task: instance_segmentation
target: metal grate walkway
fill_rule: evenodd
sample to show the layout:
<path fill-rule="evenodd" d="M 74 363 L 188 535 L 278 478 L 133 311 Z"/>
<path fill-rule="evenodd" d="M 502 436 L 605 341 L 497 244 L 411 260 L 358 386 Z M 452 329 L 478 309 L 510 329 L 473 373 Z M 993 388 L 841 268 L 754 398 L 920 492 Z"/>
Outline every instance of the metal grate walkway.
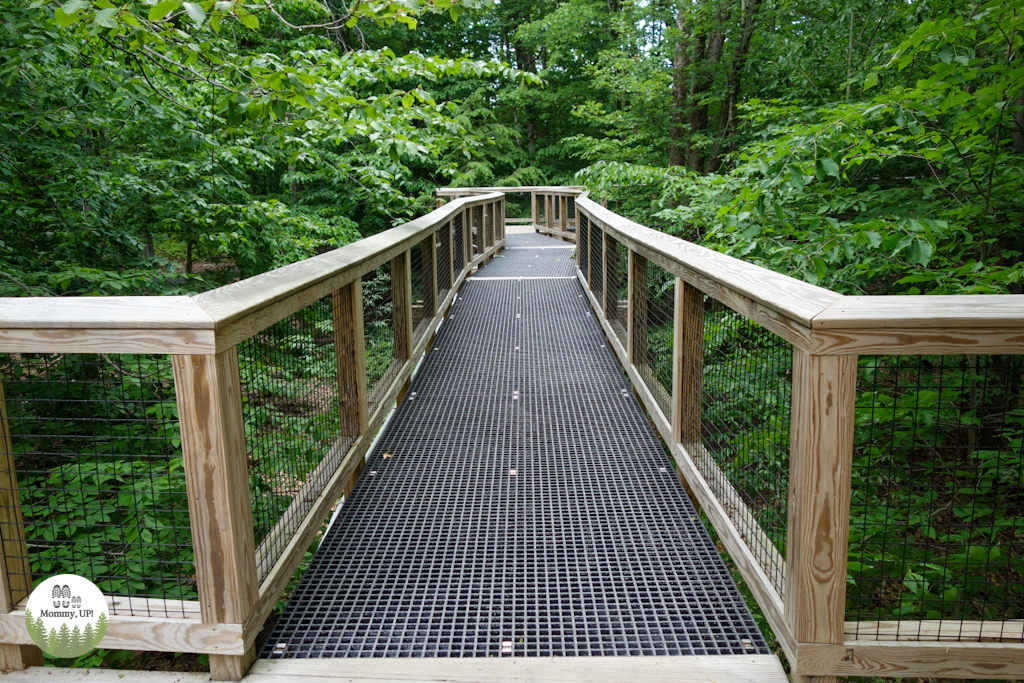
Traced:
<path fill-rule="evenodd" d="M 261 656 L 269 658 L 366 657 L 447 657 L 768 654 L 766 644 L 687 497 L 574 279 L 468 279 L 409 391 L 369 458 L 367 466 L 269 637 Z M 530 270 L 530 277 L 565 277 L 559 250 L 507 249 L 499 272 Z M 522 246 L 542 244 L 533 234 Z"/>

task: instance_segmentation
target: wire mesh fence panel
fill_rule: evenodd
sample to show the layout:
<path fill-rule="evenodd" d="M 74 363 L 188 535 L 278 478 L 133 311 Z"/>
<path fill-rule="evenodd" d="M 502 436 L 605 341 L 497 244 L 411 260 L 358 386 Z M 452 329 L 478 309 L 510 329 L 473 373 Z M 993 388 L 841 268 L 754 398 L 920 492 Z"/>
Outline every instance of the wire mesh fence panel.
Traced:
<path fill-rule="evenodd" d="M 675 278 L 666 270 L 648 261 L 637 257 L 637 261 L 643 260 L 644 275 L 637 278 L 638 298 L 644 299 L 634 307 L 634 326 L 637 332 L 634 338 L 634 354 L 633 361 L 639 374 L 666 417 L 671 420 L 671 411 L 673 335 L 675 292 Z"/>
<path fill-rule="evenodd" d="M 483 216 L 483 205 L 472 207 L 471 211 L 472 219 L 471 226 L 471 230 L 474 254 L 480 254 L 484 252 L 483 239 L 484 239 Z"/>
<path fill-rule="evenodd" d="M 452 225 L 454 220 L 440 227 L 434 235 L 435 243 L 436 273 L 436 287 L 438 303 L 442 302 L 450 290 L 452 285 L 451 278 L 452 270 L 451 266 L 452 250 Z"/>
<path fill-rule="evenodd" d="M 579 269 L 588 277 L 589 255 L 589 217 L 579 212 L 580 229 L 576 253 L 578 262 Z"/>
<path fill-rule="evenodd" d="M 626 339 L 628 323 L 628 249 L 623 245 L 609 236 L 606 240 L 606 284 L 605 291 L 607 316 L 614 332 L 622 343 L 626 345 Z"/>
<path fill-rule="evenodd" d="M 370 273 L 363 276 L 363 297 L 365 360 L 368 398 L 368 409 L 370 416 L 374 413 L 401 369 L 401 360 L 395 357 L 394 311 L 391 282 L 391 263 L 386 263 Z"/>
<path fill-rule="evenodd" d="M 568 197 L 567 202 L 567 217 L 570 222 L 569 222 L 567 230 L 571 232 L 576 232 L 578 228 L 578 219 L 579 215 L 576 209 L 574 197 Z"/>
<path fill-rule="evenodd" d="M 464 245 L 464 232 L 463 213 L 459 211 L 452 219 L 452 241 L 454 272 L 456 276 L 462 271 L 466 264 Z"/>
<path fill-rule="evenodd" d="M 351 344 L 351 340 L 336 339 L 334 330 L 335 304 L 331 297 L 325 297 L 237 345 L 249 466 L 249 483 L 257 556 L 257 574 L 262 581 L 268 574 L 350 447 L 351 437 L 341 435 L 338 396 L 338 371 L 336 344 Z M 351 328 L 339 332 L 351 336 Z"/>
<path fill-rule="evenodd" d="M 412 309 L 411 309 L 414 340 L 419 340 L 427 331 L 434 314 L 435 306 L 433 286 L 435 280 L 434 269 L 433 234 L 410 249 L 410 277 Z"/>
<path fill-rule="evenodd" d="M 498 203 L 491 203 L 486 208 L 484 221 L 485 225 L 485 246 L 488 247 L 495 245 L 495 224 L 496 220 L 495 211 Z"/>
<path fill-rule="evenodd" d="M 852 486 L 847 619 L 861 622 L 886 621 L 886 625 L 859 624 L 857 635 L 916 639 L 981 640 L 1022 640 L 1022 625 L 1001 623 L 1024 618 L 1024 390 L 1024 356 L 862 356 L 859 361 Z"/>
<path fill-rule="evenodd" d="M 0 419 L 6 414 L 10 439 L 0 430 L 0 483 L 7 506 L 0 514 L 0 528 L 14 602 L 26 598 L 34 583 L 56 574 L 71 573 L 90 579 L 105 593 L 134 599 L 114 601 L 112 614 L 183 617 L 195 609 L 179 602 L 197 600 L 192 543 L 172 366 L 170 356 L 98 354 L 0 354 Z"/>
<path fill-rule="evenodd" d="M 695 368 L 703 367 L 703 372 L 684 372 L 681 391 L 685 403 L 700 395 L 700 442 L 687 450 L 781 597 L 784 593 L 784 566 L 788 501 L 789 453 L 792 383 L 792 345 L 715 300 L 691 289 L 694 294 L 685 304 L 684 333 L 689 343 L 684 344 Z"/>
<path fill-rule="evenodd" d="M 590 227 L 590 246 L 589 250 L 590 264 L 590 287 L 598 302 L 603 301 L 603 274 L 604 270 L 603 257 L 603 231 L 598 224 L 591 222 Z"/>

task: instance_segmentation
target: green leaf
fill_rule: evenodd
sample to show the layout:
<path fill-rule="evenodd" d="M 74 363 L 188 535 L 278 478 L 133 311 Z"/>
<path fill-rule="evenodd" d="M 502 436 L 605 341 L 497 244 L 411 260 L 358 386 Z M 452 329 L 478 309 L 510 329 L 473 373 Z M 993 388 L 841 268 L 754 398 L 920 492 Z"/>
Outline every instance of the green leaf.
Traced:
<path fill-rule="evenodd" d="M 840 172 L 839 165 L 831 158 L 826 157 L 819 160 L 826 174 L 840 179 Z"/>
<path fill-rule="evenodd" d="M 119 11 L 115 8 L 103 9 L 96 13 L 94 20 L 96 24 L 109 28 L 116 28 L 118 24 L 115 18 L 115 14 Z"/>
<path fill-rule="evenodd" d="M 200 5 L 199 3 L 191 2 L 184 2 L 184 8 L 186 12 L 193 21 L 197 29 L 200 28 L 206 20 L 206 13 Z"/>
<path fill-rule="evenodd" d="M 415 99 L 412 93 L 406 93 L 402 99 L 402 103 L 405 108 L 410 108 L 413 106 Z"/>
<path fill-rule="evenodd" d="M 878 72 L 873 71 L 865 78 L 864 83 L 864 88 L 867 89 L 873 87 L 877 83 L 878 79 Z"/>
<path fill-rule="evenodd" d="M 148 13 L 148 19 L 151 21 L 159 21 L 164 19 L 167 15 L 180 7 L 181 3 L 179 0 L 165 0 L 155 5 Z"/>
<path fill-rule="evenodd" d="M 69 0 L 61 6 L 61 10 L 67 15 L 72 15 L 89 4 L 85 0 Z"/>
<path fill-rule="evenodd" d="M 255 30 L 259 28 L 259 22 L 256 16 L 240 8 L 236 11 L 236 15 L 243 25 L 250 29 Z"/>
<path fill-rule="evenodd" d="M 934 246 L 928 241 L 921 239 L 915 239 L 910 245 L 907 251 L 908 260 L 912 263 L 918 264 L 922 266 L 926 266 L 930 260 L 934 251 Z"/>
<path fill-rule="evenodd" d="M 55 19 L 58 25 L 62 28 L 66 28 L 75 22 L 77 18 L 73 15 L 70 15 L 64 12 L 62 8 L 57 8 L 55 12 Z"/>

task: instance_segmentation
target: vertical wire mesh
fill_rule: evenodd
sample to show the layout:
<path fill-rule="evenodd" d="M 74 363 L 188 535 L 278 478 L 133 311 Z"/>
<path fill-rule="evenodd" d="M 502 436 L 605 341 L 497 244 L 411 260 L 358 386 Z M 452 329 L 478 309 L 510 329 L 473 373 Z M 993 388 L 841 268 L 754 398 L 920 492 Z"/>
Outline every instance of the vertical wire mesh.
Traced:
<path fill-rule="evenodd" d="M 597 301 L 603 301 L 603 281 L 604 277 L 603 250 L 603 231 L 599 225 L 592 222 L 590 225 L 590 287 Z"/>
<path fill-rule="evenodd" d="M 457 278 L 465 266 L 464 232 L 463 213 L 461 211 L 452 218 L 452 241 L 454 272 Z"/>
<path fill-rule="evenodd" d="M 497 202 L 491 202 L 487 207 L 484 220 L 485 222 L 485 247 L 489 247 L 495 245 L 495 220 L 496 222 L 495 210 L 497 206 Z"/>
<path fill-rule="evenodd" d="M 483 219 L 483 205 L 476 206 L 471 209 L 472 215 L 472 238 L 474 255 L 483 253 L 485 249 L 483 245 L 484 234 Z"/>
<path fill-rule="evenodd" d="M 347 451 L 352 439 L 340 435 L 336 343 L 352 343 L 348 340 L 336 340 L 334 330 L 335 302 L 326 297 L 238 344 L 239 363 L 248 456 L 250 492 L 257 556 L 257 574 L 261 580 L 267 576 Z"/>
<path fill-rule="evenodd" d="M 667 271 L 647 260 L 645 286 L 640 295 L 645 297 L 645 305 L 635 307 L 634 324 L 645 332 L 634 339 L 634 363 L 640 376 L 649 389 L 665 416 L 671 420 L 671 408 L 674 319 L 675 277 Z"/>
<path fill-rule="evenodd" d="M 25 598 L 35 582 L 55 574 L 74 573 L 92 580 L 105 594 L 150 600 L 115 600 L 110 612 L 118 614 L 183 617 L 195 610 L 174 601 L 196 600 L 192 544 L 172 367 L 169 355 L 33 354 L 0 354 L 0 399 L 8 418 L 10 442 L 0 437 L 3 500 L 10 501 L 0 514 L 0 527 L 14 603 Z M 23 524 L 16 523 L 18 501 Z"/>
<path fill-rule="evenodd" d="M 580 223 L 580 229 L 577 247 L 578 266 L 589 281 L 588 269 L 589 263 L 589 244 L 590 236 L 588 215 L 578 214 Z"/>
<path fill-rule="evenodd" d="M 575 197 L 570 196 L 567 200 L 567 217 L 569 222 L 567 230 L 571 232 L 578 232 L 579 215 L 576 210 L 575 201 Z"/>
<path fill-rule="evenodd" d="M 391 263 L 386 263 L 363 276 L 363 294 L 364 332 L 369 416 L 374 413 L 401 369 L 401 361 L 395 358 L 395 346 L 391 278 Z"/>
<path fill-rule="evenodd" d="M 1022 624 L 1003 621 L 1024 618 L 1024 390 L 1024 356 L 862 356 L 859 362 L 852 489 L 847 618 L 856 621 L 886 620 L 888 627 L 867 623 L 857 626 L 857 636 L 935 640 L 1022 640 Z"/>
<path fill-rule="evenodd" d="M 420 339 L 428 330 L 434 315 L 435 306 L 432 285 L 435 279 L 432 248 L 434 237 L 432 234 L 410 249 L 412 308 L 412 321 L 414 342 Z"/>
<path fill-rule="evenodd" d="M 436 286 L 438 302 L 443 302 L 451 288 L 451 283 L 452 236 L 454 219 L 447 224 L 439 228 L 435 233 L 436 275 Z"/>
<path fill-rule="evenodd" d="M 628 251 L 625 246 L 609 236 L 607 240 L 606 267 L 606 285 L 605 290 L 607 317 L 613 330 L 621 342 L 625 345 L 628 325 Z"/>
<path fill-rule="evenodd" d="M 701 443 L 687 449 L 781 597 L 785 588 L 784 566 L 788 501 L 789 452 L 792 382 L 792 345 L 712 298 L 694 290 L 694 302 L 686 306 L 685 334 L 703 343 L 693 365 L 704 368 L 702 373 L 686 373 L 684 397 L 700 396 Z"/>

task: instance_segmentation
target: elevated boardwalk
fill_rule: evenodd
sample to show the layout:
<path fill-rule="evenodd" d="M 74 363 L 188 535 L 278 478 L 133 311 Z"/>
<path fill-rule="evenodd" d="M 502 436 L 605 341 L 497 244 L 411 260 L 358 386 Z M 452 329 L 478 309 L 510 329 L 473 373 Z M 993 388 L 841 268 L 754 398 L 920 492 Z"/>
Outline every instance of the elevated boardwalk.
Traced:
<path fill-rule="evenodd" d="M 737 679 L 721 669 L 722 680 L 740 680 L 744 666 L 770 653 L 737 589 L 697 516 L 574 277 L 571 245 L 549 238 L 511 234 L 502 252 L 466 282 L 401 404 L 368 457 L 367 466 L 262 649 L 262 658 L 376 657 L 502 657 L 688 655 L 735 655 Z M 685 680 L 686 658 L 673 658 L 674 677 Z"/>

